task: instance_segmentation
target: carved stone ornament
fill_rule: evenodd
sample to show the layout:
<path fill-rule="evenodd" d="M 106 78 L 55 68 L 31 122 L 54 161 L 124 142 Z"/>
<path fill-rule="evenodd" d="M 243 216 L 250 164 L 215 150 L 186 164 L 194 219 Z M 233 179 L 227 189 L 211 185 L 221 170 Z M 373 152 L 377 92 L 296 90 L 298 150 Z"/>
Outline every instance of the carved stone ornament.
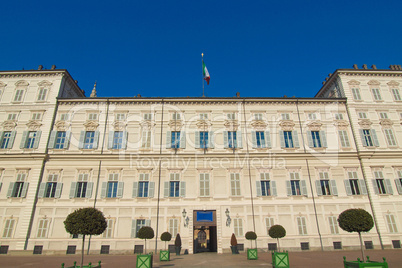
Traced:
<path fill-rule="evenodd" d="M 198 120 L 196 124 L 197 128 L 200 129 L 209 129 L 212 125 L 210 121 L 208 120 Z"/>
<path fill-rule="evenodd" d="M 359 125 L 363 128 L 361 129 L 370 129 L 372 124 L 372 122 L 368 119 L 363 119 L 359 121 Z"/>
<path fill-rule="evenodd" d="M 30 84 L 26 81 L 22 80 L 18 81 L 15 83 L 15 86 L 27 86 Z"/>
<path fill-rule="evenodd" d="M 224 126 L 229 130 L 232 131 L 236 131 L 239 126 L 238 122 L 236 121 L 238 120 L 225 120 Z"/>
<path fill-rule="evenodd" d="M 312 131 L 317 131 L 321 130 L 322 124 L 322 123 L 314 121 L 315 122 L 312 122 L 308 124 L 307 123 L 308 128 Z"/>
<path fill-rule="evenodd" d="M 4 87 L 8 85 L 0 81 L 0 87 Z"/>
<path fill-rule="evenodd" d="M 48 81 L 44 81 L 46 80 L 40 82 L 39 81 L 38 86 L 43 87 L 48 87 L 52 85 L 52 83 Z"/>
<path fill-rule="evenodd" d="M 69 128 L 70 124 L 63 120 L 60 120 L 56 122 L 55 125 L 57 131 L 65 131 Z"/>
<path fill-rule="evenodd" d="M 99 123 L 95 121 L 88 121 L 84 123 L 84 128 L 85 126 L 86 131 L 95 131 L 99 125 Z"/>
<path fill-rule="evenodd" d="M 282 121 L 279 125 L 283 131 L 292 131 L 295 125 L 296 124 L 292 121 L 288 120 L 284 121 Z"/>
<path fill-rule="evenodd" d="M 171 129 L 178 130 L 180 130 L 182 126 L 183 125 L 181 120 L 170 120 L 169 124 L 167 125 L 169 125 Z"/>
<path fill-rule="evenodd" d="M 372 80 L 370 81 L 366 84 L 371 85 L 376 85 L 376 86 L 380 85 L 380 82 L 379 82 L 375 80 Z"/>
<path fill-rule="evenodd" d="M 338 120 L 334 122 L 335 127 L 336 127 L 341 130 L 346 130 L 349 126 L 349 125 L 348 121 L 344 120 Z"/>
<path fill-rule="evenodd" d="M 146 129 L 150 130 L 155 126 L 155 122 L 150 120 L 144 120 L 140 122 L 141 127 L 144 129 Z"/>
<path fill-rule="evenodd" d="M 113 126 L 115 131 L 121 131 L 125 130 L 126 125 L 127 124 L 121 121 L 116 121 L 112 124 Z"/>
<path fill-rule="evenodd" d="M 30 120 L 27 124 L 28 129 L 31 131 L 35 131 L 39 130 L 39 129 L 42 124 L 39 122 L 35 120 Z"/>
<path fill-rule="evenodd" d="M 252 127 L 257 130 L 265 130 L 267 126 L 267 124 L 262 120 L 253 120 L 251 124 Z"/>
<path fill-rule="evenodd" d="M 3 125 L 3 129 L 7 131 L 11 131 L 14 130 L 17 125 L 18 124 L 14 121 L 12 120 L 8 120 L 4 122 L 3 121 L 2 127 Z"/>
<path fill-rule="evenodd" d="M 356 80 L 351 80 L 348 82 L 346 82 L 350 85 L 360 85 L 360 82 Z"/>
<path fill-rule="evenodd" d="M 390 119 L 381 119 L 380 121 L 380 125 L 385 128 L 390 128 L 392 127 L 393 123 Z"/>
<path fill-rule="evenodd" d="M 388 86 L 393 87 L 398 87 L 400 84 L 398 82 L 394 81 L 391 81 L 387 83 Z"/>

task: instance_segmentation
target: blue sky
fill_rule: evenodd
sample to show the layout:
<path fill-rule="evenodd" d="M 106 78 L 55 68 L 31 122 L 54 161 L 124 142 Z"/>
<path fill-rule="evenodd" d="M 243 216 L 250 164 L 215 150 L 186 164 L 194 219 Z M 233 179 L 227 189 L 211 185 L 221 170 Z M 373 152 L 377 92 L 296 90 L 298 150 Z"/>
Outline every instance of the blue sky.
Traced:
<path fill-rule="evenodd" d="M 212 97 L 233 97 L 238 90 L 242 97 L 280 97 L 284 95 L 300 97 L 313 97 L 328 74 L 339 68 L 352 68 L 353 64 L 375 66 L 386 70 L 390 64 L 402 64 L 402 26 L 401 19 L 402 1 L 360 1 L 308 1 L 240 1 L 236 0 L 226 1 L 134 1 L 10 1 L 2 4 L 0 45 L 1 55 L 0 70 L 36 69 L 40 64 L 49 69 L 54 64 L 59 68 L 68 70 L 88 96 L 96 80 L 98 84 L 98 97 L 131 97 L 138 94 L 148 97 L 185 96 L 198 97 L 202 95 L 202 80 L 201 53 L 205 53 L 204 60 L 211 76 L 210 86 L 205 85 L 206 95 Z"/>

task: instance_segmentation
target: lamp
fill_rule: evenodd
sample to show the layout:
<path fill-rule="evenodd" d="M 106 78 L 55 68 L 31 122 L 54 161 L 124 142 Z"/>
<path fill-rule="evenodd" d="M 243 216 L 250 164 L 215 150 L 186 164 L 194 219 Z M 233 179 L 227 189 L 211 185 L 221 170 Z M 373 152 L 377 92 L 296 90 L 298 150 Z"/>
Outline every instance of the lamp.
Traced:
<path fill-rule="evenodd" d="M 225 212 L 227 218 L 226 222 L 226 226 L 228 226 L 229 227 L 231 223 L 231 219 L 229 213 L 230 215 L 229 209 L 228 211 L 228 207 Z"/>
<path fill-rule="evenodd" d="M 189 221 L 189 217 L 187 216 L 186 218 L 187 213 L 185 209 L 183 209 L 182 214 L 184 221 L 184 227 L 188 227 Z"/>

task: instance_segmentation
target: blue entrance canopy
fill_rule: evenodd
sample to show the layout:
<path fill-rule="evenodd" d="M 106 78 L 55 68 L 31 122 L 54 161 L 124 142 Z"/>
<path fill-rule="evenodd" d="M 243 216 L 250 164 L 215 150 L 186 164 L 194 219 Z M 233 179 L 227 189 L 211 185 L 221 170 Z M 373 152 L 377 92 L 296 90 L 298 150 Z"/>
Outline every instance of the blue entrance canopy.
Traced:
<path fill-rule="evenodd" d="M 196 213 L 197 218 L 197 222 L 213 222 L 213 212 L 211 211 L 197 211 L 197 215 Z"/>

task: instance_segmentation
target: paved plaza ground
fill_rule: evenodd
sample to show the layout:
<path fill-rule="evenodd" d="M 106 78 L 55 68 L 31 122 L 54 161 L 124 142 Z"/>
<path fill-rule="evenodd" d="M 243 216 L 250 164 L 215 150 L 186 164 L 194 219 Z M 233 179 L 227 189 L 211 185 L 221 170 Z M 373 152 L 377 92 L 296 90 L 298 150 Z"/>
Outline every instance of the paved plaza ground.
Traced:
<path fill-rule="evenodd" d="M 171 253 L 171 261 L 167 262 L 159 262 L 159 255 L 154 255 L 154 268 L 161 267 L 206 267 L 210 268 L 215 267 L 272 267 L 271 254 L 259 252 L 259 260 L 247 260 L 246 254 L 242 253 L 238 255 L 210 253 L 202 253 L 191 255 L 183 255 L 177 256 Z M 294 268 L 309 267 L 314 268 L 318 267 L 331 268 L 339 268 L 343 267 L 343 256 L 346 256 L 347 260 L 355 260 L 361 255 L 360 251 L 306 251 L 302 252 L 289 252 L 290 267 Z M 80 255 L 33 255 L 27 256 L 13 254 L 9 255 L 0 255 L 0 267 L 15 268 L 42 267 L 61 267 L 61 263 L 65 263 L 67 267 L 72 265 L 74 261 L 80 262 Z M 96 263 L 101 259 L 103 268 L 135 267 L 136 255 L 85 255 L 85 263 L 91 262 Z M 397 268 L 402 267 L 402 249 L 391 249 L 389 250 L 369 250 L 365 251 L 365 255 L 369 255 L 371 260 L 382 261 L 382 257 L 386 258 L 390 268 Z"/>

